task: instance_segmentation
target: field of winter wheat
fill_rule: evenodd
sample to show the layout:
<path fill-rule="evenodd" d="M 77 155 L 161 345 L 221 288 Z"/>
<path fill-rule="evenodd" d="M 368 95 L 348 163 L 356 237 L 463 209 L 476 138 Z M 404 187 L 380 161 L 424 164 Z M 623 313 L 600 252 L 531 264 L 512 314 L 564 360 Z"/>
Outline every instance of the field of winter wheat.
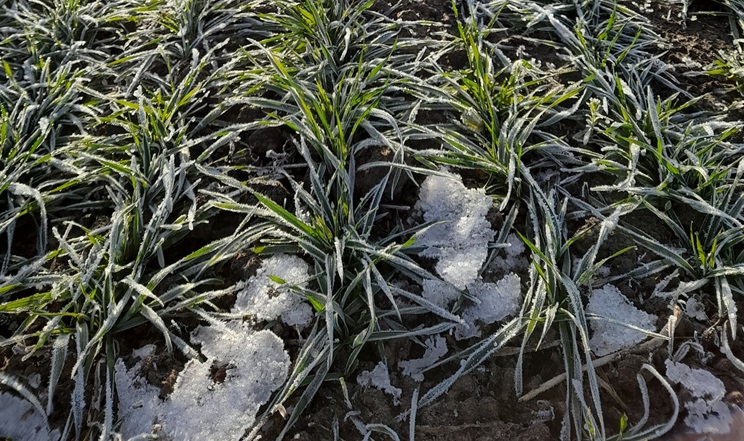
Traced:
<path fill-rule="evenodd" d="M 744 3 L 736 0 L 97 0 L 0 0 L 0 440 L 379 440 L 740 440 L 744 435 L 744 109 Z"/>

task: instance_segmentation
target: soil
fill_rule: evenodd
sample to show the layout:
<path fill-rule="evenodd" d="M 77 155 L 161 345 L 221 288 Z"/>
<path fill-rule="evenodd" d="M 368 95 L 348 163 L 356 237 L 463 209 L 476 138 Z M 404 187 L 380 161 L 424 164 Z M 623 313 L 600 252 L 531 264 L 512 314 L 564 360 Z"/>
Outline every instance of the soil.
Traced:
<path fill-rule="evenodd" d="M 723 79 L 700 73 L 710 67 L 715 60 L 725 57 L 735 48 L 728 16 L 723 13 L 723 5 L 714 1 L 691 1 L 687 19 L 683 17 L 681 5 L 655 2 L 656 11 L 648 16 L 655 28 L 666 44 L 662 48 L 661 59 L 673 67 L 673 71 L 681 89 L 693 96 L 704 96 L 697 108 L 717 113 L 728 108 L 730 120 L 741 120 L 744 115 L 744 109 L 734 103 L 740 96 L 729 90 L 735 85 L 729 84 Z"/>

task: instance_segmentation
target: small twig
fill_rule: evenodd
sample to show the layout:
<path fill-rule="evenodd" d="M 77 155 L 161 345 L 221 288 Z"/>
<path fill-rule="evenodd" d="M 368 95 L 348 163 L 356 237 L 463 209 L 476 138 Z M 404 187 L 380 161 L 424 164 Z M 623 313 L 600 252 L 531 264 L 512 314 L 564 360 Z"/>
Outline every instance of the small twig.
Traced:
<path fill-rule="evenodd" d="M 629 413 L 629 407 L 620 397 L 617 392 L 612 385 L 607 382 L 603 377 L 598 377 L 597 379 L 600 387 L 604 389 L 621 407 L 624 412 Z"/>

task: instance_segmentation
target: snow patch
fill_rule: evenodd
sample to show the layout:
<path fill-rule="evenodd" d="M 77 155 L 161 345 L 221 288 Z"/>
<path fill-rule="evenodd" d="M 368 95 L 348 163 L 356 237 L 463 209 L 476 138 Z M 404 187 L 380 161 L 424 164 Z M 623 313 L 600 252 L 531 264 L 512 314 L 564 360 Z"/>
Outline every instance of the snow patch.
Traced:
<path fill-rule="evenodd" d="M 723 382 L 708 371 L 701 369 L 693 369 L 683 363 L 667 360 L 665 363 L 667 376 L 671 382 L 682 385 L 690 392 L 694 399 L 685 403 L 688 414 L 684 420 L 686 425 L 699 434 L 726 434 L 730 432 L 733 420 L 729 407 L 722 401 L 726 392 Z"/>
<path fill-rule="evenodd" d="M 492 199 L 486 195 L 484 189 L 469 189 L 465 187 L 459 175 L 447 173 L 447 176 L 429 176 L 422 184 L 416 208 L 423 212 L 424 222 L 444 222 L 431 227 L 418 238 L 417 245 L 425 247 L 420 255 L 438 260 L 436 270 L 443 279 L 459 289 L 464 289 L 468 284 L 476 279 L 488 253 L 488 243 L 493 241 L 495 233 L 491 228 L 486 216 L 493 203 Z"/>
<path fill-rule="evenodd" d="M 128 371 L 121 359 L 117 361 L 115 378 L 119 400 L 120 417 L 122 421 L 121 434 L 126 438 L 142 434 L 159 432 L 169 439 L 189 441 L 209 439 L 236 440 L 242 436 L 246 428 L 254 423 L 259 407 L 270 399 L 271 393 L 286 381 L 290 364 L 289 356 L 284 350 L 282 340 L 270 331 L 253 331 L 246 327 L 232 323 L 222 330 L 211 327 L 198 327 L 192 337 L 193 341 L 202 345 L 202 352 L 208 359 L 204 362 L 190 360 L 185 366 L 175 384 L 173 393 L 165 400 L 158 399 L 159 390 L 149 384 L 138 374 L 142 364 L 138 363 Z M 219 378 L 212 374 L 215 366 L 225 372 Z"/>
<path fill-rule="evenodd" d="M 505 250 L 508 257 L 514 258 L 518 257 L 524 253 L 526 249 L 524 242 L 514 233 L 510 233 L 507 237 L 506 241 L 510 245 Z"/>
<path fill-rule="evenodd" d="M 444 282 L 433 280 L 422 281 L 422 296 L 435 305 L 446 308 L 460 296 L 459 290 L 467 289 L 477 304 L 468 307 L 460 314 L 466 324 L 455 329 L 455 338 L 460 339 L 481 335 L 476 323 L 491 324 L 517 312 L 521 305 L 520 278 L 511 272 L 496 283 L 486 283 L 479 277 L 480 271 L 488 256 L 488 244 L 494 240 L 495 233 L 486 217 L 493 204 L 492 198 L 487 195 L 484 189 L 467 189 L 459 175 L 443 172 L 445 176 L 428 176 L 422 184 L 416 209 L 422 213 L 425 223 L 437 223 L 422 233 L 415 245 L 423 247 L 422 256 L 437 259 L 436 270 Z M 524 243 L 514 234 L 509 234 L 503 256 L 496 257 L 490 265 L 497 264 L 501 273 L 528 264 L 523 256 L 525 249 Z M 411 372 L 415 374 L 415 369 L 411 365 Z"/>
<path fill-rule="evenodd" d="M 635 308 L 631 303 L 620 291 L 617 287 L 608 284 L 600 289 L 596 289 L 591 292 L 586 312 L 651 331 L 654 329 L 657 317 Z M 593 333 L 589 343 L 592 350 L 597 356 L 603 356 L 634 345 L 642 341 L 646 337 L 643 333 L 618 324 L 599 319 L 589 322 Z"/>
<path fill-rule="evenodd" d="M 45 427 L 44 417 L 35 411 L 34 407 L 27 401 L 9 393 L 0 393 L 0 438 L 6 438 L 15 441 L 43 441 L 58 440 L 60 436 L 59 430 L 55 429 L 50 434 Z"/>
<path fill-rule="evenodd" d="M 115 376 L 114 381 L 119 400 L 118 407 L 118 417 L 121 422 L 120 433 L 127 439 L 142 434 L 150 434 L 155 432 L 161 410 L 164 405 L 158 396 L 160 391 L 157 387 L 151 385 L 142 377 L 138 375 L 142 367 L 142 361 L 138 362 L 128 371 L 122 359 L 118 359 L 115 365 Z"/>
<path fill-rule="evenodd" d="M 604 266 L 604 265 L 597 269 L 596 274 L 597 275 L 602 278 L 606 278 L 610 276 L 611 272 L 611 269 L 607 266 Z"/>
<path fill-rule="evenodd" d="M 476 325 L 476 321 L 486 325 L 492 324 L 518 312 L 521 305 L 521 281 L 519 276 L 514 273 L 509 273 L 496 283 L 488 283 L 477 280 L 467 286 L 468 292 L 479 302 L 463 310 L 462 317 L 467 325 L 456 327 L 455 336 L 457 340 L 480 336 L 480 331 Z"/>
<path fill-rule="evenodd" d="M 32 373 L 28 378 L 28 382 L 29 386 L 34 389 L 38 389 L 40 387 L 41 383 L 41 375 L 38 373 Z"/>
<path fill-rule="evenodd" d="M 425 342 L 426 349 L 422 358 L 402 361 L 398 364 L 403 371 L 403 374 L 409 376 L 416 381 L 420 382 L 424 380 L 423 370 L 431 366 L 447 353 L 446 339 L 438 334 L 437 336 L 428 338 Z"/>
<path fill-rule="evenodd" d="M 357 380 L 358 384 L 364 387 L 368 387 L 371 386 L 379 389 L 388 394 L 393 396 L 394 404 L 398 405 L 402 392 L 402 390 L 393 386 L 390 381 L 389 371 L 385 363 L 381 361 L 375 367 L 372 371 L 363 371 L 358 375 Z"/>
<path fill-rule="evenodd" d="M 278 254 L 265 259 L 255 275 L 248 280 L 245 288 L 238 294 L 232 313 L 249 314 L 255 316 L 258 320 L 269 321 L 279 318 L 289 326 L 296 326 L 302 328 L 308 325 L 312 319 L 312 309 L 309 304 L 269 277 L 274 276 L 279 278 L 290 284 L 305 287 L 309 276 L 309 265 L 297 256 Z"/>

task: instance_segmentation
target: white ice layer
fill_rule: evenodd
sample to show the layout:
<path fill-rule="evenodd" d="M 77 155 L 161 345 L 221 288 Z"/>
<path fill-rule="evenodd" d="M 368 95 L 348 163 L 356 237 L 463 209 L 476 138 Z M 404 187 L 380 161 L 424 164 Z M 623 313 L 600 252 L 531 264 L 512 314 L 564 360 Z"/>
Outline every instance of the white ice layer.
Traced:
<path fill-rule="evenodd" d="M 459 175 L 449 174 L 445 176 L 430 176 L 423 182 L 420 192 L 420 199 L 416 207 L 422 211 L 425 222 L 444 222 L 429 229 L 418 239 L 417 244 L 426 247 L 421 254 L 426 257 L 437 259 L 436 269 L 441 277 L 459 289 L 463 289 L 478 277 L 478 273 L 488 255 L 488 243 L 492 241 L 495 234 L 486 218 L 487 214 L 493 203 L 492 199 L 486 195 L 484 189 L 469 189 L 465 187 Z"/>
<path fill-rule="evenodd" d="M 284 287 L 272 280 L 269 276 L 275 276 L 290 284 L 294 284 L 304 287 L 309 277 L 309 265 L 297 256 L 279 254 L 265 259 L 255 275 L 248 280 L 246 286 L 238 295 L 232 312 L 253 315 L 259 320 L 271 321 L 280 318 L 286 324 L 290 326 L 297 326 L 301 328 L 309 324 L 312 319 L 312 309 L 310 305 Z"/>
<path fill-rule="evenodd" d="M 666 360 L 666 374 L 671 382 L 682 385 L 690 392 L 694 399 L 685 403 L 688 414 L 684 420 L 686 425 L 699 434 L 727 434 L 731 431 L 732 417 L 730 409 L 722 400 L 726 392 L 723 382 L 708 371 L 701 369 L 693 369 L 683 363 Z"/>
<path fill-rule="evenodd" d="M 627 298 L 615 286 L 608 284 L 600 289 L 593 290 L 589 298 L 589 302 L 586 308 L 587 313 L 593 314 L 650 331 L 654 330 L 657 317 L 635 308 Z M 603 356 L 634 345 L 642 341 L 646 337 L 642 332 L 614 323 L 605 320 L 600 319 L 589 322 L 593 333 L 589 343 L 592 350 L 597 356 Z"/>
<path fill-rule="evenodd" d="M 233 323 L 226 331 L 211 327 L 198 327 L 193 336 L 193 341 L 202 345 L 202 353 L 208 358 L 204 363 L 194 359 L 188 362 L 176 382 L 173 393 L 165 400 L 158 399 L 158 389 L 148 384 L 139 374 L 140 363 L 128 371 L 121 359 L 116 364 L 116 384 L 119 397 L 119 414 L 123 421 L 121 432 L 125 439 L 144 433 L 156 432 L 174 440 L 203 440 L 207 439 L 238 440 L 243 434 L 245 428 L 253 424 L 260 406 L 269 400 L 272 392 L 281 386 L 287 378 L 290 362 L 288 354 L 284 350 L 282 340 L 270 331 L 254 331 Z M 223 382 L 213 379 L 212 366 L 221 368 L 225 373 Z"/>

